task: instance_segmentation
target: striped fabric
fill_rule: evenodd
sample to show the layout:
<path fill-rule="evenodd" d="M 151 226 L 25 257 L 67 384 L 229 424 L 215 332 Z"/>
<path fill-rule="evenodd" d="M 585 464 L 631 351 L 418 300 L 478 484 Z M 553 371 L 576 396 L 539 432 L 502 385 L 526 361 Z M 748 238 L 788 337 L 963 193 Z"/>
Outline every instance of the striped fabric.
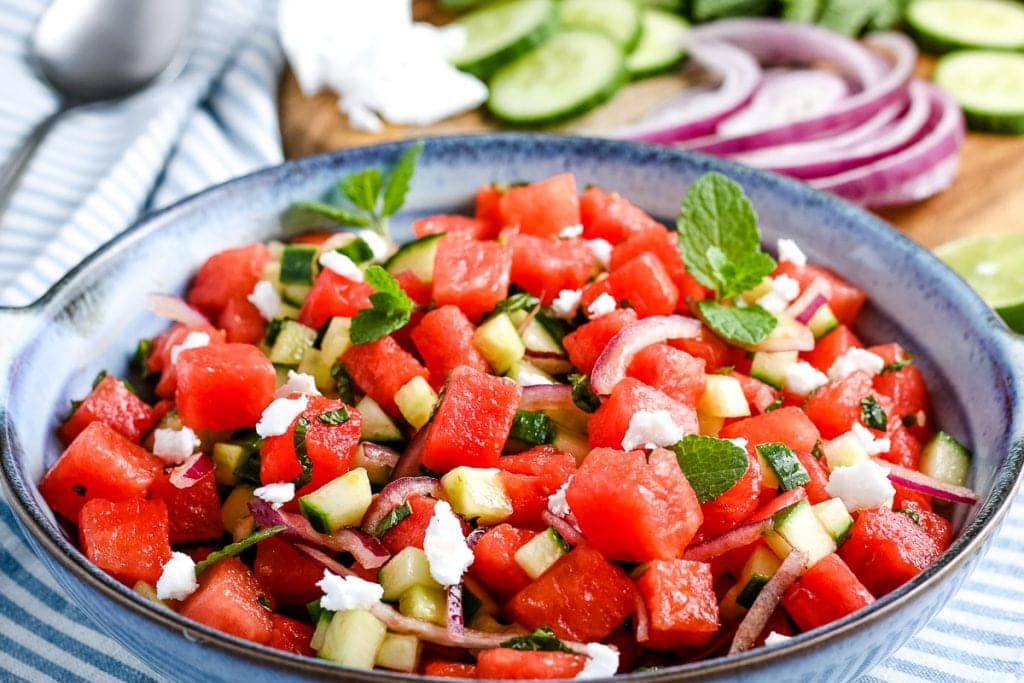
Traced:
<path fill-rule="evenodd" d="M 31 166 L 0 227 L 0 302 L 19 305 L 34 300 L 67 269 L 143 212 L 217 182 L 281 159 L 274 98 L 280 57 L 273 30 L 273 0 L 220 0 L 203 3 L 190 60 L 181 75 L 119 104 L 71 113 L 50 136 Z M 1022 496 L 986 558 L 951 602 L 914 640 L 863 680 L 874 682 L 967 681 L 994 683 L 1024 680 L 1024 500 Z M 11 510 L 0 500 L 0 680 L 104 680 L 149 681 L 158 679 L 147 665 L 91 626 L 33 555 L 18 530 Z M 0 0 L 0 159 L 5 159 L 22 137 L 55 106 L 54 97 L 32 77 L 24 62 L 26 39 L 46 0 Z"/>

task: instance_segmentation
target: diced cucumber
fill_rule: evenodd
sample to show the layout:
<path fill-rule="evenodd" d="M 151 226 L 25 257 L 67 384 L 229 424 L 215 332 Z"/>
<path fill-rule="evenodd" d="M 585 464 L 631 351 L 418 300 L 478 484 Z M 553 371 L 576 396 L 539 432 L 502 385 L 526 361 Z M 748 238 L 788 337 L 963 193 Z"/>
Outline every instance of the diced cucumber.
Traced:
<path fill-rule="evenodd" d="M 542 412 L 520 410 L 516 412 L 510 432 L 510 437 L 532 445 L 547 444 L 553 439 L 555 427 L 552 419 Z"/>
<path fill-rule="evenodd" d="M 590 451 L 590 446 L 586 437 L 577 433 L 561 428 L 556 428 L 551 444 L 556 449 L 562 452 L 571 454 L 576 460 L 577 464 L 581 464 Z"/>
<path fill-rule="evenodd" d="M 727 625 L 737 623 L 743 619 L 748 609 L 738 604 L 737 600 L 744 587 L 741 583 L 737 583 L 728 590 L 723 596 L 719 604 L 719 616 L 722 623 Z"/>
<path fill-rule="evenodd" d="M 736 598 L 737 603 L 741 606 L 747 608 L 751 606 L 763 587 L 779 569 L 780 561 L 774 552 L 763 546 L 757 546 L 741 571 L 738 583 L 742 588 Z"/>
<path fill-rule="evenodd" d="M 401 442 L 404 438 L 401 431 L 377 402 L 367 395 L 356 404 L 355 408 L 362 420 L 361 425 L 361 439 L 378 443 L 388 443 Z"/>
<path fill-rule="evenodd" d="M 452 65 L 486 80 L 501 66 L 517 58 L 543 42 L 551 35 L 557 23 L 557 15 L 553 0 L 500 0 L 490 3 L 459 18 L 453 24 L 466 30 L 466 41 L 462 49 L 449 57 Z"/>
<path fill-rule="evenodd" d="M 513 509 L 497 468 L 477 468 L 460 466 L 451 470 L 441 478 L 441 484 L 446 493 L 454 511 L 467 519 L 477 519 L 480 524 L 485 525 L 497 524 L 511 516 Z"/>
<path fill-rule="evenodd" d="M 500 623 L 494 616 L 483 611 L 479 611 L 468 623 L 468 626 L 474 630 L 495 633 L 505 632 L 508 628 L 506 625 Z"/>
<path fill-rule="evenodd" d="M 316 617 L 316 627 L 310 642 L 310 647 L 315 651 L 319 650 L 323 645 L 326 634 L 335 613 L 335 612 L 327 610 L 320 610 Z M 319 599 L 316 599 L 317 607 L 319 610 Z"/>
<path fill-rule="evenodd" d="M 1014 134 L 1024 134 L 1024 55 L 1011 53 L 975 50 L 959 52 L 945 56 L 939 62 L 934 73 L 934 81 L 952 96 L 962 108 L 970 126 L 975 129 Z"/>
<path fill-rule="evenodd" d="M 840 467 L 849 467 L 868 460 L 869 456 L 863 444 L 856 434 L 851 431 L 843 434 L 835 438 L 822 443 L 822 451 L 830 470 Z"/>
<path fill-rule="evenodd" d="M 754 354 L 751 365 L 750 376 L 760 380 L 777 389 L 782 389 L 785 382 L 786 374 L 788 368 L 798 362 L 798 352 L 794 351 L 768 352 L 759 351 Z"/>
<path fill-rule="evenodd" d="M 631 52 L 639 41 L 643 28 L 639 3 L 635 0 L 562 0 L 559 6 L 559 15 L 562 25 L 569 28 L 598 31 L 613 39 L 624 52 Z"/>
<path fill-rule="evenodd" d="M 315 330 L 293 320 L 284 320 L 268 355 L 269 360 L 276 365 L 295 367 L 300 363 L 306 350 L 312 347 L 317 334 Z"/>
<path fill-rule="evenodd" d="M 318 250 L 316 246 L 304 244 L 289 244 L 284 246 L 280 263 L 279 280 L 283 285 L 294 284 L 309 285 L 313 282 L 314 263 Z"/>
<path fill-rule="evenodd" d="M 221 519 L 224 529 L 233 535 L 235 540 L 245 536 L 254 524 L 248 505 L 254 498 L 253 487 L 246 485 L 239 485 L 234 488 L 225 499 L 221 509 Z"/>
<path fill-rule="evenodd" d="M 428 235 L 405 244 L 396 251 L 384 264 L 385 269 L 393 276 L 405 271 L 412 271 L 414 275 L 424 283 L 429 283 L 433 282 L 434 262 L 438 245 L 444 233 Z"/>
<path fill-rule="evenodd" d="M 737 379 L 728 375 L 708 374 L 706 378 L 706 385 L 697 407 L 698 413 L 711 416 L 725 418 L 750 416 L 749 404 Z"/>
<path fill-rule="evenodd" d="M 390 480 L 393 469 L 398 459 L 398 455 L 396 452 L 393 462 L 383 462 L 379 459 L 372 460 L 366 457 L 364 447 L 361 442 L 357 447 L 352 460 L 352 466 L 363 468 L 367 473 L 368 478 L 371 484 L 380 486 L 385 484 Z"/>
<path fill-rule="evenodd" d="M 252 454 L 249 450 L 239 445 L 232 443 L 219 442 L 214 444 L 212 455 L 216 483 L 226 486 L 233 486 L 238 483 L 236 471 Z"/>
<path fill-rule="evenodd" d="M 836 543 L 819 522 L 808 501 L 803 499 L 773 514 L 774 530 L 793 547 L 806 553 L 808 559 L 805 566 L 810 567 L 837 549 Z"/>
<path fill-rule="evenodd" d="M 447 623 L 447 605 L 444 592 L 441 588 L 418 584 L 410 587 L 402 594 L 399 600 L 399 611 L 406 616 L 443 626 Z"/>
<path fill-rule="evenodd" d="M 339 317 L 332 317 L 329 322 L 325 331 L 320 340 L 320 348 L 321 354 L 325 361 L 332 363 L 340 358 L 352 344 L 350 336 L 351 318 Z"/>
<path fill-rule="evenodd" d="M 428 558 L 422 549 L 412 546 L 408 546 L 393 556 L 378 572 L 378 580 L 383 589 L 383 601 L 392 602 L 398 600 L 411 586 L 422 585 L 439 589 L 440 585 L 431 576 Z"/>
<path fill-rule="evenodd" d="M 677 14 L 654 8 L 645 8 L 642 13 L 642 31 L 639 42 L 626 59 L 626 67 L 633 79 L 640 78 L 667 71 L 678 65 L 684 59 L 683 39 L 689 28 L 689 24 Z"/>
<path fill-rule="evenodd" d="M 785 559 L 793 549 L 787 540 L 774 530 L 770 530 L 763 533 L 762 538 L 770 549 L 781 559 Z"/>
<path fill-rule="evenodd" d="M 782 0 L 782 18 L 791 21 L 809 23 L 814 23 L 819 15 L 821 10 L 822 0 Z"/>
<path fill-rule="evenodd" d="M 556 383 L 553 377 L 539 368 L 533 363 L 524 359 L 520 359 L 513 362 L 511 366 L 506 373 L 507 376 L 521 386 L 529 386 Z"/>
<path fill-rule="evenodd" d="M 473 345 L 489 364 L 496 374 L 505 374 L 517 360 L 523 358 L 525 351 L 525 346 L 509 316 L 503 313 L 494 316 L 480 325 L 473 334 Z"/>
<path fill-rule="evenodd" d="M 777 490 L 781 484 L 774 471 L 765 458 L 758 451 L 757 455 L 760 462 L 762 475 L 761 480 L 761 489 Z"/>
<path fill-rule="evenodd" d="M 724 419 L 726 418 L 698 413 L 698 425 L 700 434 L 706 436 L 717 436 L 724 425 Z"/>
<path fill-rule="evenodd" d="M 340 243 L 333 247 L 335 251 L 344 255 L 357 264 L 369 261 L 374 258 L 374 252 L 372 248 L 361 236 L 351 233 L 343 233 L 338 236 Z M 349 239 L 341 239 L 343 235 Z"/>
<path fill-rule="evenodd" d="M 293 317 L 291 313 L 286 313 L 284 305 L 301 308 L 312 287 L 306 284 L 286 284 L 281 286 L 282 307 L 278 313 L 279 315 Z"/>
<path fill-rule="evenodd" d="M 527 350 L 535 353 L 546 354 L 564 354 L 564 350 L 559 342 L 539 320 L 536 316 L 529 318 L 529 311 L 519 310 L 508 314 L 510 319 L 519 332 L 521 338 Z"/>
<path fill-rule="evenodd" d="M 322 645 L 318 652 L 318 656 L 353 668 L 372 669 L 376 660 L 377 653 L 381 646 L 387 633 L 386 625 L 367 610 L 358 609 L 335 612 L 325 633 Z"/>
<path fill-rule="evenodd" d="M 613 40 L 602 34 L 581 30 L 563 30 L 556 33 L 545 43 L 499 69 L 490 82 L 490 95 L 487 105 L 494 116 L 512 125 L 531 126 L 547 125 L 582 114 L 608 99 L 620 88 L 626 77 L 623 52 Z"/>
<path fill-rule="evenodd" d="M 310 493 L 299 498 L 300 509 L 316 530 L 325 533 L 332 533 L 342 528 L 359 524 L 373 499 L 370 482 L 365 469 L 355 468 Z"/>
<path fill-rule="evenodd" d="M 533 357 L 529 363 L 539 371 L 549 376 L 568 374 L 575 369 L 567 358 L 557 357 Z"/>
<path fill-rule="evenodd" d="M 308 374 L 314 378 L 317 389 L 323 393 L 332 392 L 335 388 L 335 382 L 331 374 L 333 361 L 326 361 L 319 349 L 309 347 L 305 351 L 297 369 L 298 372 Z"/>
<path fill-rule="evenodd" d="M 518 549 L 514 556 L 515 561 L 531 579 L 537 579 L 571 549 L 554 528 L 548 527 L 545 531 L 537 535 Z"/>
<path fill-rule="evenodd" d="M 812 509 L 822 526 L 838 545 L 846 540 L 854 521 L 841 499 L 833 498 L 812 505 Z"/>
<path fill-rule="evenodd" d="M 394 395 L 394 400 L 404 418 L 412 427 L 419 429 L 429 421 L 437 404 L 438 396 L 425 378 L 416 375 L 400 388 Z"/>
<path fill-rule="evenodd" d="M 773 442 L 756 445 L 756 450 L 768 465 L 770 471 L 774 474 L 782 488 L 787 491 L 810 482 L 809 474 L 794 452 L 783 443 Z"/>
<path fill-rule="evenodd" d="M 1018 3 L 1007 0 L 913 0 L 905 13 L 905 18 L 916 40 L 926 51 L 940 53 L 958 49 L 973 48 L 1000 50 L 1024 50 L 1024 8 Z"/>
<path fill-rule="evenodd" d="M 919 468 L 922 473 L 939 481 L 958 486 L 966 486 L 969 478 L 972 456 L 968 449 L 947 433 L 940 431 L 923 448 L 919 462 Z"/>
<path fill-rule="evenodd" d="M 155 586 L 145 581 L 140 580 L 136 582 L 133 587 L 133 591 L 148 600 L 166 606 L 165 602 L 159 598 Z"/>
<path fill-rule="evenodd" d="M 822 304 L 815 312 L 807 323 L 807 327 L 810 329 L 816 340 L 819 339 L 829 332 L 838 327 L 839 321 L 828 304 Z"/>
<path fill-rule="evenodd" d="M 418 669 L 422 648 L 421 640 L 415 636 L 392 633 L 387 633 L 376 655 L 376 665 L 382 668 L 409 673 L 414 672 Z"/>

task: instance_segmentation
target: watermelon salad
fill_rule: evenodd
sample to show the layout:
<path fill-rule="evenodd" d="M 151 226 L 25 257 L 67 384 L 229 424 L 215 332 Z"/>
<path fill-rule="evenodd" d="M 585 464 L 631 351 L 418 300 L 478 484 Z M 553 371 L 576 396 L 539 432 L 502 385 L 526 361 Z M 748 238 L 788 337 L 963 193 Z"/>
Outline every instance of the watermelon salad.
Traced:
<path fill-rule="evenodd" d="M 148 305 L 173 323 L 155 339 L 142 339 L 125 379 L 103 373 L 58 429 L 66 448 L 42 479 L 40 492 L 91 562 L 125 585 L 187 618 L 254 643 L 357 667 L 467 678 L 573 678 L 654 669 L 780 643 L 867 607 L 933 564 L 951 544 L 953 506 L 972 503 L 969 451 L 934 423 L 924 376 L 897 341 L 869 346 L 852 330 L 866 293 L 824 268 L 809 263 L 797 243 L 781 238 L 772 256 L 762 250 L 755 212 L 739 186 L 721 175 L 707 174 L 687 189 L 676 229 L 670 230 L 624 197 L 596 186 L 579 193 L 573 175 L 479 188 L 474 216 L 434 215 L 413 222 L 414 240 L 396 248 L 387 238 L 387 220 L 402 204 L 419 148 L 412 148 L 389 173 L 374 168 L 342 180 L 343 204 L 301 203 L 295 210 L 334 228 L 218 252 L 201 265 L 184 299 L 151 294 Z"/>

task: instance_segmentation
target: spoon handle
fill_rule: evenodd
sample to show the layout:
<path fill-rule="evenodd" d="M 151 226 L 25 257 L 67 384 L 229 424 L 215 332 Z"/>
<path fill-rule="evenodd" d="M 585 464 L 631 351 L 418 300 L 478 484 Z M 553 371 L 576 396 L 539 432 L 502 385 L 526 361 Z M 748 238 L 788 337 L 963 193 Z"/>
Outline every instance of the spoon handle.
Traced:
<path fill-rule="evenodd" d="M 0 220 L 1 220 L 16 189 L 20 178 L 37 148 L 61 116 L 67 111 L 67 107 L 62 106 L 37 124 L 12 154 L 8 161 L 0 170 Z"/>

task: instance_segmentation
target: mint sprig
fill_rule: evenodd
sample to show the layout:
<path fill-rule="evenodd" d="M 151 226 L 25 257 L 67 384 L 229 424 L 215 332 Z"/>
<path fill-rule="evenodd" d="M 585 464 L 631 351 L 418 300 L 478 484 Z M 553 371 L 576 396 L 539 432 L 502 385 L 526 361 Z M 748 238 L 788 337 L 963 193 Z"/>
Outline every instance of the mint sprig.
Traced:
<path fill-rule="evenodd" d="M 554 633 L 548 626 L 541 626 L 528 635 L 518 636 L 501 643 L 501 647 L 529 651 L 557 651 L 573 653 Z"/>
<path fill-rule="evenodd" d="M 765 339 L 777 325 L 777 319 L 764 308 L 757 306 L 743 308 L 730 306 L 712 300 L 704 300 L 697 303 L 697 313 L 704 323 L 719 336 L 731 343 L 741 345 L 754 345 Z"/>
<path fill-rule="evenodd" d="M 238 555 L 250 547 L 287 529 L 286 525 L 279 525 L 257 531 L 238 541 L 230 544 L 217 551 L 210 553 L 206 558 L 195 564 L 195 572 L 197 576 L 220 560 Z"/>
<path fill-rule="evenodd" d="M 354 344 L 362 344 L 374 342 L 409 323 L 414 304 L 395 279 L 385 270 L 379 266 L 370 266 L 365 272 L 365 280 L 376 290 L 369 298 L 373 308 L 360 310 L 352 320 L 349 336 Z"/>
<path fill-rule="evenodd" d="M 727 440 L 708 436 L 690 435 L 685 437 L 673 447 L 680 467 L 694 491 L 700 503 L 705 503 L 713 500 L 732 487 L 746 472 L 749 466 L 746 450 Z"/>

